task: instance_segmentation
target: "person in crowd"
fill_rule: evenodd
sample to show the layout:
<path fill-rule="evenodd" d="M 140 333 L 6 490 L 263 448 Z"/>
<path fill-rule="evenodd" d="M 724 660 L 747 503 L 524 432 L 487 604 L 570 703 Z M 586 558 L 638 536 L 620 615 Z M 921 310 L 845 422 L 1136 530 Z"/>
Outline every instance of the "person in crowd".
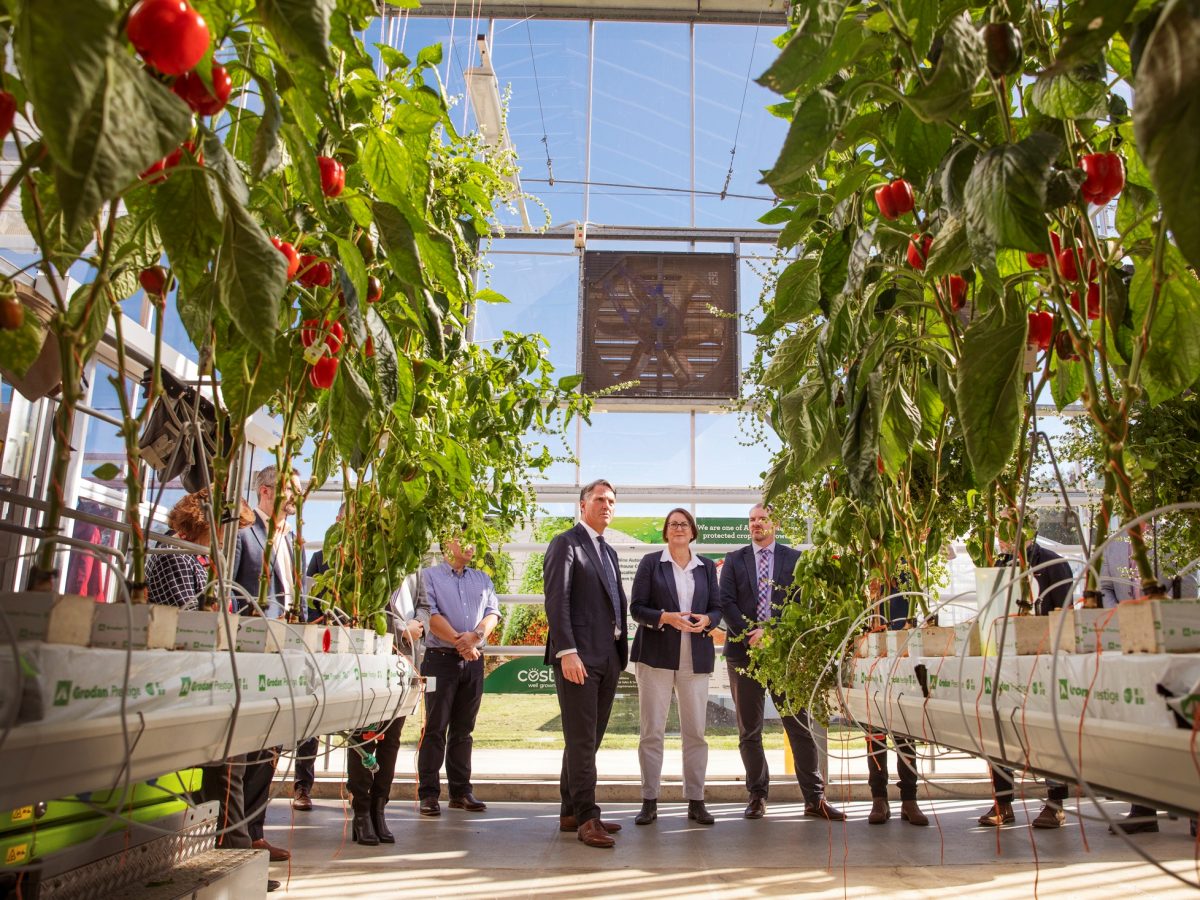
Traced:
<path fill-rule="evenodd" d="M 1135 599 L 1142 595 L 1141 581 L 1136 562 L 1133 557 L 1129 530 L 1137 529 L 1151 545 L 1150 559 L 1155 568 L 1155 579 L 1167 586 L 1173 597 L 1197 597 L 1197 583 L 1195 573 L 1179 577 L 1169 577 L 1174 567 L 1169 560 L 1161 559 L 1153 547 L 1153 528 L 1142 523 L 1138 523 L 1112 537 L 1103 552 L 1099 582 L 1103 607 L 1113 609 L 1120 603 Z M 1128 834 L 1159 832 L 1158 811 L 1155 807 L 1139 804 L 1132 804 L 1127 814 L 1108 830 L 1114 834 L 1117 828 Z M 1192 835 L 1196 835 L 1196 820 L 1192 818 Z"/>
<path fill-rule="evenodd" d="M 1026 533 L 1025 554 L 1026 562 L 1033 572 L 1038 594 L 1034 606 L 1035 615 L 1048 615 L 1053 610 L 1071 606 L 1070 596 L 1073 574 L 1069 565 L 1060 555 L 1036 542 L 1037 516 L 1027 511 L 1024 527 Z M 992 762 L 991 766 L 994 800 L 992 808 L 977 820 L 981 826 L 999 827 L 1016 821 L 1012 805 L 1014 793 L 1013 770 Z M 1049 829 L 1060 828 L 1065 822 L 1064 802 L 1069 798 L 1068 785 L 1047 779 L 1047 801 L 1031 823 L 1034 828 Z M 997 541 L 1000 551 L 994 563 L 999 567 L 1015 565 L 1016 559 L 1018 512 L 1010 510 L 1002 516 Z"/>
<path fill-rule="evenodd" d="M 147 593 L 150 602 L 176 606 L 186 610 L 191 610 L 215 607 L 217 599 L 208 595 L 212 573 L 208 556 L 179 551 L 151 554 L 146 567 Z M 185 541 L 203 546 L 210 544 L 210 505 L 208 489 L 204 489 L 186 495 L 178 501 L 168 514 L 167 521 L 171 533 Z M 248 506 L 242 504 L 239 517 L 239 528 L 247 528 L 253 520 L 253 515 Z"/>
<path fill-rule="evenodd" d="M 104 555 L 74 549 L 70 552 L 65 593 L 89 597 L 99 602 L 105 602 L 108 596 L 109 570 Z M 80 518 L 75 520 L 72 537 L 100 547 L 114 547 L 116 532 L 111 528 L 102 526 L 95 522 Z M 113 507 L 85 499 L 80 499 L 77 505 L 78 512 L 100 518 L 115 520 L 117 513 Z"/>
<path fill-rule="evenodd" d="M 422 571 L 428 626 L 422 675 L 435 678 L 434 689 L 425 693 L 426 724 L 418 752 L 420 815 L 431 817 L 440 815 L 440 769 L 446 764 L 450 808 L 483 813 L 487 806 L 474 795 L 471 782 L 472 734 L 482 698 L 484 670 L 482 650 L 499 618 L 499 603 L 491 579 L 483 572 L 469 566 L 476 548 L 463 544 L 461 534 L 453 534 L 441 541 L 445 562 Z"/>
<path fill-rule="evenodd" d="M 257 504 L 253 524 L 238 531 L 232 579 L 251 597 L 257 598 L 264 567 L 269 564 L 267 603 L 260 613 L 270 618 L 282 618 L 293 612 L 303 620 L 307 618 L 307 606 L 297 590 L 297 570 L 303 567 L 303 547 L 297 547 L 287 518 L 296 512 L 295 496 L 301 491 L 295 471 L 281 483 L 276 466 L 268 466 L 256 473 L 253 482 Z M 250 817 L 248 828 L 254 848 L 269 850 L 271 861 L 285 861 L 291 858 L 290 851 L 270 844 L 265 838 L 265 818 L 280 748 L 274 746 L 250 753 L 244 776 L 245 806 Z M 273 549 L 269 562 L 264 559 L 268 534 L 268 523 L 274 518 L 275 531 Z M 276 490 L 283 492 L 277 516 L 275 512 Z M 251 609 L 251 602 L 243 598 L 240 611 L 244 613 Z"/>
<path fill-rule="evenodd" d="M 361 731 L 352 735 L 352 740 L 374 755 L 378 766 L 374 774 L 364 764 L 360 754 L 352 749 L 347 752 L 347 789 L 350 794 L 353 814 L 352 837 L 358 843 L 369 846 L 396 841 L 386 822 L 384 811 L 389 800 L 405 718 L 401 717 L 389 721 L 382 731 Z M 421 617 L 428 615 L 429 606 L 421 573 L 416 571 L 408 576 L 390 598 L 388 613 L 388 629 L 395 642 L 396 649 L 419 669 L 422 661 L 425 624 Z"/>
<path fill-rule="evenodd" d="M 868 780 L 872 798 L 872 807 L 867 820 L 869 824 L 884 824 L 891 818 L 891 812 L 888 797 L 888 767 L 887 748 L 888 732 L 867 732 Z M 927 826 L 930 822 L 917 804 L 918 776 L 915 745 L 911 739 L 900 735 L 890 734 L 897 758 L 898 781 L 901 803 L 900 818 L 915 826 Z M 888 596 L 879 596 L 884 593 L 878 581 L 872 583 L 871 589 L 876 621 L 889 630 L 902 630 L 909 621 L 910 609 L 909 597 L 904 593 L 908 583 L 907 573 L 902 572 L 889 587 Z"/>
<path fill-rule="evenodd" d="M 299 811 L 311 811 L 313 807 L 311 798 L 311 794 L 315 781 L 315 761 L 319 750 L 320 738 L 314 735 L 297 745 L 295 757 L 295 776 L 293 786 L 292 809 Z M 316 577 L 328 571 L 330 567 L 325 560 L 323 547 L 309 559 L 306 574 L 306 585 L 311 584 Z M 306 602 L 307 612 L 307 622 L 316 624 L 322 621 L 324 617 L 321 605 L 309 598 Z M 344 502 L 340 505 L 335 521 L 339 523 L 343 520 L 346 507 Z"/>
<path fill-rule="evenodd" d="M 748 651 L 764 637 L 763 623 L 783 609 L 799 552 L 776 542 L 776 526 L 769 506 L 757 503 L 749 512 L 750 545 L 727 554 L 720 575 L 721 614 L 727 635 L 724 651 L 739 733 L 739 743 L 749 798 L 743 817 L 757 820 L 765 815 L 770 775 L 762 743 L 766 688 L 742 672 L 749 660 Z M 772 699 L 781 714 L 782 723 L 794 756 L 797 779 L 805 799 L 805 815 L 833 821 L 843 821 L 846 815 L 826 802 L 816 742 L 813 734 L 811 716 L 803 709 L 788 715 L 783 698 L 772 691 Z"/>
<path fill-rule="evenodd" d="M 603 739 L 616 692 L 618 677 L 628 663 L 627 620 L 628 603 L 621 580 L 618 557 L 603 536 L 615 512 L 616 492 L 609 482 L 600 478 L 584 486 L 580 494 L 580 522 L 554 537 L 546 550 L 543 567 L 546 614 L 549 625 L 544 662 L 553 667 L 565 744 L 560 780 L 560 831 L 575 831 L 579 840 L 592 848 L 613 848 L 619 824 L 603 821 L 596 800 L 596 752 Z"/>
<path fill-rule="evenodd" d="M 266 604 L 261 613 L 269 618 L 297 617 L 301 621 L 307 621 L 307 608 L 303 597 L 297 591 L 297 573 L 304 568 L 304 550 L 298 546 L 287 518 L 296 514 L 295 498 L 301 491 L 296 471 L 280 485 L 276 467 L 272 465 L 261 470 L 254 476 L 253 483 L 257 505 L 255 519 L 250 528 L 239 530 L 232 577 L 245 591 L 249 598 L 258 599 L 270 522 L 274 519 L 274 538 L 269 571 Z M 252 601 L 243 597 L 239 610 L 244 612 Z M 275 510 L 277 489 L 282 495 L 277 515 Z"/>
<path fill-rule="evenodd" d="M 667 549 L 647 554 L 639 564 L 630 595 L 630 613 L 638 625 L 631 652 L 637 677 L 640 719 L 639 760 L 642 782 L 642 808 L 634 822 L 642 826 L 656 820 L 666 721 L 673 693 L 677 701 L 682 741 L 684 798 L 688 803 L 688 819 L 710 826 L 715 820 L 705 807 L 704 795 L 708 748 L 705 738 L 709 680 L 714 668 L 715 654 L 711 632 L 720 622 L 720 601 L 715 563 L 696 554 L 690 546 L 699 536 L 695 520 L 688 510 L 677 508 L 668 512 L 661 531 Z"/>

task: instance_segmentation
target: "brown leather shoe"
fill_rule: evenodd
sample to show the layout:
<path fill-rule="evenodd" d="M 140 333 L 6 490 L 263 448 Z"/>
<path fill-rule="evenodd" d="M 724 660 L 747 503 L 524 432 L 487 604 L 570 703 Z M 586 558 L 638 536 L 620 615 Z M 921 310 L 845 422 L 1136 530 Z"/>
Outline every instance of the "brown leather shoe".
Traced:
<path fill-rule="evenodd" d="M 560 815 L 560 831 L 565 832 L 574 832 L 578 830 L 578 826 L 574 815 Z M 601 825 L 607 833 L 613 834 L 620 831 L 622 826 L 618 823 L 612 822 L 601 821 Z"/>
<path fill-rule="evenodd" d="M 475 797 L 472 792 L 468 792 L 460 797 L 451 797 L 449 801 L 450 808 L 455 809 L 461 809 L 474 812 L 481 812 L 487 809 L 486 804 Z"/>
<path fill-rule="evenodd" d="M 436 797 L 427 797 L 420 800 L 419 812 L 421 816 L 430 817 L 435 817 L 440 816 L 441 811 L 439 802 Z"/>
<path fill-rule="evenodd" d="M 874 798 L 872 804 L 872 808 L 867 820 L 869 824 L 883 824 L 887 822 L 891 816 L 889 803 L 887 799 L 881 798 Z"/>
<path fill-rule="evenodd" d="M 591 847 L 602 848 L 611 848 L 615 846 L 614 840 L 601 824 L 599 819 L 589 819 L 579 826 L 577 833 L 578 840 Z"/>
<path fill-rule="evenodd" d="M 1036 818 L 1031 823 L 1032 827 L 1037 828 L 1050 829 L 1054 829 L 1062 827 L 1066 819 L 1065 813 L 1058 804 L 1046 803 Z"/>
<path fill-rule="evenodd" d="M 759 795 L 752 795 L 746 808 L 743 815 L 747 819 L 760 819 L 765 815 L 766 805 L 766 798 Z"/>
<path fill-rule="evenodd" d="M 821 798 L 817 803 L 810 804 L 806 804 L 804 813 L 806 817 L 812 817 L 825 819 L 829 821 L 844 821 L 846 818 L 845 814 L 839 810 L 829 805 L 825 799 Z"/>
<path fill-rule="evenodd" d="M 919 807 L 916 800 L 902 801 L 900 815 L 901 819 L 917 826 L 929 826 L 929 820 Z"/>
<path fill-rule="evenodd" d="M 294 797 L 291 805 L 294 810 L 301 811 L 312 811 L 313 807 L 310 796 L 309 789 L 304 786 L 298 785 L 294 787 Z"/>
<path fill-rule="evenodd" d="M 983 826 L 996 827 L 1011 823 L 1015 821 L 1015 816 L 1011 804 L 1007 803 L 997 802 L 993 806 L 989 812 L 979 818 L 978 823 Z"/>
<path fill-rule="evenodd" d="M 289 860 L 292 856 L 288 850 L 270 844 L 264 839 L 256 840 L 252 842 L 252 848 L 258 850 L 267 850 L 269 853 L 269 859 L 273 862 L 280 862 Z"/>

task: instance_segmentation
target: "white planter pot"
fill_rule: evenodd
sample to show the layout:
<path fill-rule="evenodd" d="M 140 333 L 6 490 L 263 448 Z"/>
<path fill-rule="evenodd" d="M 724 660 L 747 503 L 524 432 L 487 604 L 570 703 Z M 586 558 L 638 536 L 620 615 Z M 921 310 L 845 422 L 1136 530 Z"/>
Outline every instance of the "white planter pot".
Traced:
<path fill-rule="evenodd" d="M 322 636 L 325 627 L 318 624 L 287 624 L 284 646 L 285 649 L 303 651 L 316 653 L 321 652 Z"/>
<path fill-rule="evenodd" d="M 260 616 L 242 616 L 238 631 L 236 648 L 238 652 L 278 652 L 285 646 L 288 623 L 281 619 L 270 619 Z"/>
<path fill-rule="evenodd" d="M 151 649 L 174 649 L 178 620 L 180 611 L 178 607 L 151 603 L 132 605 L 118 602 L 109 604 L 97 604 L 94 612 L 90 645 L 97 648 L 146 650 Z"/>
<path fill-rule="evenodd" d="M 175 635 L 175 649 L 191 651 L 211 651 L 228 650 L 230 646 L 229 636 L 232 635 L 235 647 L 242 617 L 231 613 L 218 611 L 185 610 L 179 612 Z"/>
<path fill-rule="evenodd" d="M 322 626 L 321 641 L 321 651 L 332 653 L 353 653 L 352 640 L 350 636 L 350 629 L 342 626 Z"/>
<path fill-rule="evenodd" d="M 26 591 L 18 592 L 0 593 L 0 612 L 5 616 L 8 627 L 17 641 L 32 640 L 54 643 L 86 646 L 91 638 L 93 617 L 98 604 L 92 598 L 76 595 Z"/>
<path fill-rule="evenodd" d="M 925 626 L 912 631 L 910 641 L 910 655 L 916 657 L 938 657 L 952 655 L 955 651 L 955 630 L 949 627 L 933 626 Z"/>
<path fill-rule="evenodd" d="M 901 630 L 890 630 L 883 633 L 886 637 L 887 649 L 887 655 L 890 657 L 900 657 L 909 656 L 911 647 L 909 639 L 912 632 L 911 628 Z"/>
<path fill-rule="evenodd" d="M 351 648 L 350 652 L 362 655 L 374 655 L 375 649 L 375 641 L 376 635 L 373 629 L 352 628 L 348 630 L 350 637 Z"/>
<path fill-rule="evenodd" d="M 1067 609 L 1050 611 L 1049 620 L 1049 635 L 1051 649 L 1055 649 L 1054 641 L 1059 641 L 1058 650 L 1074 653 L 1087 653 L 1122 650 L 1122 645 L 1118 615 L 1116 609 Z M 1067 622 L 1059 624 L 1065 616 Z"/>
<path fill-rule="evenodd" d="M 1146 652 L 1153 653 L 1188 652 L 1200 651 L 1200 600 L 1192 599 L 1159 599 L 1127 601 L 1118 605 L 1119 628 L 1124 653 Z"/>
<path fill-rule="evenodd" d="M 376 632 L 375 641 L 375 653 L 378 655 L 394 655 L 394 640 L 392 634 L 378 635 Z"/>
<path fill-rule="evenodd" d="M 1020 571 L 1015 567 L 994 567 L 990 568 L 976 568 L 975 573 L 977 601 L 979 612 L 977 619 L 980 627 L 981 645 L 981 655 L 986 656 L 997 656 L 1000 628 L 993 628 L 993 624 L 1003 617 L 1015 614 L 1021 595 Z"/>

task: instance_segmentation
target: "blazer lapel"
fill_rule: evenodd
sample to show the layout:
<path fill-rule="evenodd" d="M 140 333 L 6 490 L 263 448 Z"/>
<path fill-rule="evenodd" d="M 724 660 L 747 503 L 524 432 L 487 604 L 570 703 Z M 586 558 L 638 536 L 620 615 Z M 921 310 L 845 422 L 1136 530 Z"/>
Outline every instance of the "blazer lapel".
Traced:
<path fill-rule="evenodd" d="M 577 538 L 594 567 L 605 592 L 609 597 L 613 604 L 619 603 L 619 598 L 613 596 L 609 588 L 608 581 L 601 566 L 601 562 L 596 550 L 596 546 L 589 533 L 582 524 L 577 524 L 576 529 Z M 606 563 L 612 564 L 611 557 Z"/>
<path fill-rule="evenodd" d="M 692 603 L 692 612 L 705 612 L 708 607 L 707 580 L 707 567 L 703 562 L 692 570 L 692 575 L 694 583 L 694 589 Z"/>
<path fill-rule="evenodd" d="M 671 601 L 671 611 L 680 611 L 679 600 L 673 570 L 673 565 L 670 561 L 660 562 L 659 573 L 665 579 L 669 596 Z"/>

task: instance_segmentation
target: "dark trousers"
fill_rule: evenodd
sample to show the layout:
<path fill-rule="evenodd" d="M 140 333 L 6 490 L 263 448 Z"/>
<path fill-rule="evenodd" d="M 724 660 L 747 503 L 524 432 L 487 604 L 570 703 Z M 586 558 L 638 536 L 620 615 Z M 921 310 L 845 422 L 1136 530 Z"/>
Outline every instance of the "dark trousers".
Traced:
<path fill-rule="evenodd" d="M 888 787 L 887 734 L 877 734 L 867 733 L 868 762 L 868 782 L 873 799 L 888 799 Z M 892 741 L 897 755 L 898 783 L 901 801 L 916 800 L 918 779 L 916 764 L 914 743 L 908 738 L 892 735 Z"/>
<path fill-rule="evenodd" d="M 435 689 L 425 694 L 425 726 L 418 753 L 419 798 L 440 796 L 440 771 L 445 761 L 450 798 L 460 797 L 472 791 L 471 766 L 472 734 L 482 697 L 483 685 L 483 660 L 466 661 L 456 651 L 428 648 L 421 669 L 422 676 L 436 678 Z"/>
<path fill-rule="evenodd" d="M 726 662 L 739 733 L 739 748 L 746 775 L 746 786 L 751 797 L 768 797 L 770 776 L 762 742 L 766 689 L 760 683 L 738 671 L 739 664 L 727 658 Z M 772 700 L 781 714 L 781 720 L 791 748 L 796 770 L 796 777 L 807 804 L 815 804 L 824 798 L 824 784 L 820 769 L 818 749 L 813 735 L 811 718 L 806 710 L 801 709 L 796 715 L 783 715 L 784 703 L 782 696 L 772 693 Z"/>
<path fill-rule="evenodd" d="M 351 796 L 354 812 L 359 815 L 367 813 L 374 802 L 386 803 L 390 795 L 405 718 L 398 718 L 390 724 L 381 738 L 363 744 L 362 750 L 374 753 L 379 767 L 377 772 L 371 773 L 363 763 L 360 754 L 352 748 L 347 750 L 347 788 Z M 351 735 L 355 743 L 363 742 L 362 732 Z"/>
<path fill-rule="evenodd" d="M 244 798 L 246 814 L 250 817 L 247 825 L 251 841 L 264 840 L 264 826 L 271 785 L 275 773 L 278 756 L 278 748 L 269 748 L 246 754 L 246 765 L 244 773 Z"/>
<path fill-rule="evenodd" d="M 319 750 L 319 737 L 312 737 L 300 743 L 296 748 L 294 770 L 294 786 L 310 792 L 315 782 L 315 759 Z"/>
<path fill-rule="evenodd" d="M 992 776 L 993 788 L 997 803 L 1012 803 L 1014 793 L 1013 770 L 1003 767 L 992 765 Z M 1064 784 L 1047 780 L 1047 801 L 1060 806 L 1069 798 L 1069 788 Z"/>
<path fill-rule="evenodd" d="M 621 668 L 614 641 L 608 660 L 598 665 L 586 665 L 586 679 L 581 686 L 564 679 L 561 663 L 556 660 L 553 666 L 565 744 L 560 779 L 560 815 L 574 815 L 578 825 L 601 816 L 596 801 L 596 783 L 597 779 L 596 752 L 603 740 L 611 712 Z"/>
<path fill-rule="evenodd" d="M 225 849 L 250 849 L 251 841 L 245 820 L 244 780 L 246 756 L 240 755 L 219 763 L 201 767 L 202 777 L 199 798 L 201 802 L 217 802 L 219 806 L 217 826 L 216 846 Z"/>

